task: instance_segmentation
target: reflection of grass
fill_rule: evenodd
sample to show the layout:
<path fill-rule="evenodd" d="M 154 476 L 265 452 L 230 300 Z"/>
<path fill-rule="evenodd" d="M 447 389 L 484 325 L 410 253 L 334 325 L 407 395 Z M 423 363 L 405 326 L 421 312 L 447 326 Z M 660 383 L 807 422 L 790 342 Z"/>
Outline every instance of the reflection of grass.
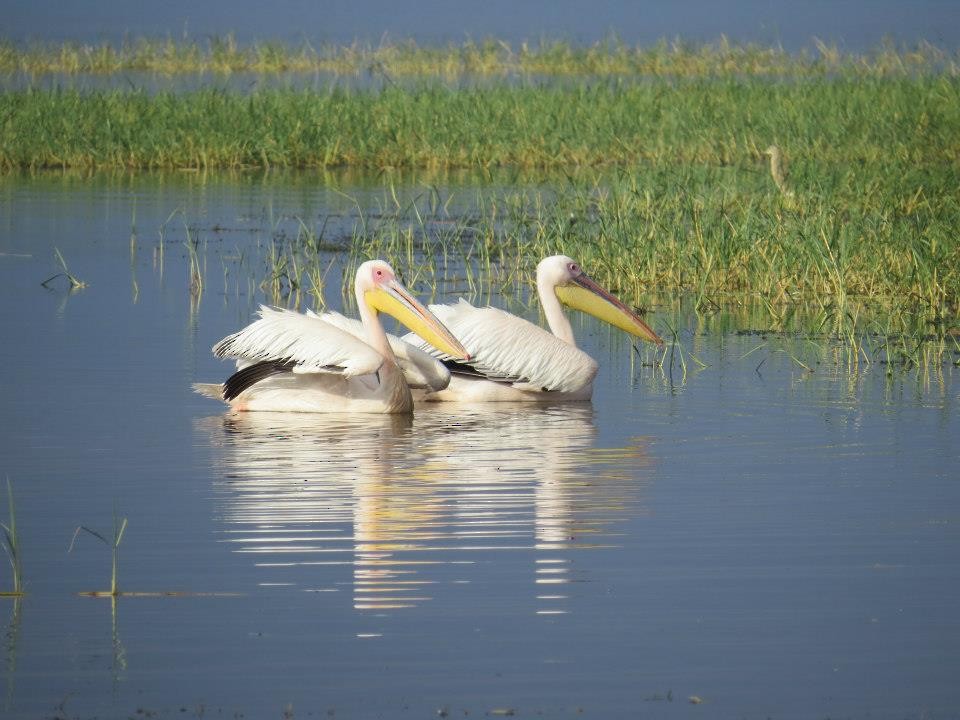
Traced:
<path fill-rule="evenodd" d="M 861 76 L 913 74 L 956 64 L 957 57 L 926 43 L 903 50 L 886 45 L 862 54 L 845 53 L 821 42 L 800 54 L 789 54 L 781 48 L 732 44 L 724 39 L 711 45 L 661 41 L 647 46 L 630 46 L 614 38 L 586 46 L 551 40 L 514 45 L 494 39 L 441 46 L 422 46 L 412 42 L 323 47 L 318 50 L 307 44 L 298 48 L 265 41 L 241 46 L 231 35 L 203 40 L 131 40 L 122 45 L 38 44 L 25 48 L 9 44 L 0 45 L 0 71 L 30 73 L 83 73 L 110 74 L 134 71 L 166 74 L 243 72 L 264 74 L 325 72 L 341 74 L 381 73 L 388 77 L 419 76 L 457 77 L 462 76 L 567 76 L 724 77 L 800 75 L 804 77 L 843 74 Z"/>
<path fill-rule="evenodd" d="M 8 711 L 12 705 L 15 687 L 14 681 L 17 668 L 17 659 L 21 622 L 21 609 L 22 595 L 14 595 L 10 621 L 4 634 L 6 656 L 6 673 L 7 679 L 4 709 Z"/>
<path fill-rule="evenodd" d="M 7 477 L 8 519 L 8 524 L 0 523 L 0 527 L 4 533 L 4 542 L 3 546 L 11 566 L 13 586 L 12 591 L 0 592 L 0 595 L 19 596 L 23 595 L 23 588 L 21 554 L 19 539 L 16 523 L 16 516 L 11 482 Z"/>

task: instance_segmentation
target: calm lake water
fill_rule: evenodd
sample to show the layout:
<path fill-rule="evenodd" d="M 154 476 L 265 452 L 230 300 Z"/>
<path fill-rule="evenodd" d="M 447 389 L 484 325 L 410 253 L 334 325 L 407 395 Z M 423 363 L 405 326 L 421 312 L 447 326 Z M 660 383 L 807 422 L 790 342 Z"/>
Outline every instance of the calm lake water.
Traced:
<path fill-rule="evenodd" d="M 210 355 L 211 344 L 248 322 L 263 297 L 248 278 L 236 277 L 236 257 L 257 257 L 272 237 L 305 223 L 347 228 L 357 207 L 374 214 L 387 192 L 375 182 L 305 175 L 274 179 L 179 176 L 0 178 L 0 362 L 0 471 L 13 485 L 28 596 L 0 599 L 0 717 L 72 717 L 603 718 L 960 718 L 960 508 L 958 370 L 949 362 L 929 373 L 898 372 L 889 380 L 879 365 L 852 373 L 827 350 L 811 374 L 789 357 L 810 343 L 767 335 L 701 331 L 695 316 L 653 306 L 650 317 L 658 331 L 680 322 L 680 344 L 705 364 L 657 368 L 652 349 L 635 355 L 624 338 L 585 319 L 574 323 L 581 345 L 602 364 L 592 404 L 542 408 L 494 406 L 426 408 L 406 418 L 233 415 L 189 389 L 192 382 L 222 380 L 230 369 Z M 162 594 L 102 599 L 77 594 L 109 587 L 111 550 L 87 532 L 70 541 L 80 524 L 109 536 L 116 516 L 129 520 L 120 548 L 119 584 L 125 592 Z M 188 229 L 206 274 L 203 296 L 190 295 Z M 58 270 L 55 248 L 87 288 L 71 294 L 59 280 L 40 285 Z M 340 308 L 339 260 L 332 255 L 325 300 Z M 447 187 L 468 205 L 473 188 Z M 424 192 L 414 181 L 400 195 Z M 513 307 L 536 320 L 537 308 Z"/>
<path fill-rule="evenodd" d="M 163 3 L 133 3 L 122 0 L 99 0 L 95 3 L 64 3 L 53 0 L 34 0 L 5 6 L 3 37 L 16 41 L 120 42 L 125 38 L 186 36 L 201 40 L 233 33 L 240 42 L 263 40 L 313 45 L 396 42 L 412 38 L 421 43 L 437 44 L 492 37 L 514 43 L 558 39 L 591 44 L 614 36 L 630 44 L 650 44 L 662 39 L 715 43 L 722 35 L 736 42 L 781 45 L 791 51 L 812 47 L 815 37 L 854 52 L 870 49 L 885 40 L 912 45 L 922 40 L 955 49 L 960 41 L 960 6 L 952 0 L 860 0 L 792 2 L 788 0 L 686 0 L 674 3 L 651 0 L 533 0 L 491 0 L 481 3 L 454 0 L 409 2 L 400 13 L 389 0 L 279 0 L 270 4 L 248 0 L 211 0 L 201 3 L 184 0 L 169 0 Z"/>

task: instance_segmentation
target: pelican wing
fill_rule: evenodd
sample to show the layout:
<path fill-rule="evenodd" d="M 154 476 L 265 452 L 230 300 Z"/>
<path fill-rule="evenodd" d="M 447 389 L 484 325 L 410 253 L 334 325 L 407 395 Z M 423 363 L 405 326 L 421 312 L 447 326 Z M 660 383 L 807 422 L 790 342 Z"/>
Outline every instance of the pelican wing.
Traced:
<path fill-rule="evenodd" d="M 259 319 L 238 332 L 225 338 L 213 347 L 215 356 L 235 358 L 241 366 L 256 362 L 290 363 L 292 371 L 298 373 L 336 373 L 349 377 L 375 373 L 385 360 L 377 351 L 353 335 L 325 321 L 314 314 L 305 315 L 294 311 L 261 306 Z"/>
<path fill-rule="evenodd" d="M 388 333 L 387 338 L 409 387 L 437 391 L 445 389 L 450 382 L 450 372 L 443 363 L 426 352 L 398 337 Z M 307 315 L 314 317 L 347 332 L 361 340 L 365 338 L 365 331 L 361 322 L 334 312 L 328 312 L 319 316 L 307 310 Z"/>
<path fill-rule="evenodd" d="M 493 381 L 508 382 L 519 389 L 541 391 L 574 392 L 590 382 L 597 372 L 597 363 L 585 353 L 526 320 L 492 307 L 478 308 L 463 299 L 451 305 L 431 305 L 430 309 L 453 333 L 470 352 L 471 360 L 466 363 L 455 361 L 469 367 L 473 374 L 479 374 Z M 452 360 L 411 332 L 403 338 L 431 354 L 446 361 Z M 455 364 L 451 371 L 457 372 Z"/>

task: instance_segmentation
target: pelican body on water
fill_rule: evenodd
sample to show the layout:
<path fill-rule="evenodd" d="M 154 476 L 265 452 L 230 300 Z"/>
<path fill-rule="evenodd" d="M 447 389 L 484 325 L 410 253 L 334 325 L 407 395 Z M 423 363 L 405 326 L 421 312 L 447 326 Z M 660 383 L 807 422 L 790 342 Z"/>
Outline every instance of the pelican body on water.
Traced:
<path fill-rule="evenodd" d="M 469 355 L 453 334 L 398 281 L 390 264 L 377 260 L 362 263 L 356 272 L 355 291 L 361 322 L 332 313 L 322 315 L 261 307 L 259 319 L 213 346 L 215 356 L 237 360 L 237 371 L 222 384 L 198 384 L 193 387 L 201 394 L 225 401 L 236 411 L 407 413 L 413 410 L 411 387 L 438 390 L 446 387 L 451 375 L 438 360 L 385 332 L 378 313 L 382 311 L 393 316 L 448 357 L 468 362 Z"/>
<path fill-rule="evenodd" d="M 430 310 L 447 326 L 469 351 L 471 358 L 465 361 L 435 347 L 428 338 L 418 337 L 415 332 L 404 336 L 405 340 L 443 361 L 452 374 L 449 385 L 444 389 L 427 391 L 422 399 L 428 401 L 497 401 L 548 402 L 589 400 L 598 366 L 595 360 L 576 347 L 571 325 L 561 305 L 584 311 L 631 334 L 659 345 L 663 341 L 635 312 L 591 279 L 573 259 L 558 254 L 542 260 L 537 266 L 537 292 L 551 333 L 515 315 L 491 307 L 477 308 L 464 300 L 448 305 L 431 305 Z"/>

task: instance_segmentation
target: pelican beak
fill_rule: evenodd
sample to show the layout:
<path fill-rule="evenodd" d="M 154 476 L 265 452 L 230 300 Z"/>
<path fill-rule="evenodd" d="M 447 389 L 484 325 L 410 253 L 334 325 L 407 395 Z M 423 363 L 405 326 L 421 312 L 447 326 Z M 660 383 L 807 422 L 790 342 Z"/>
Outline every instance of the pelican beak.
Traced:
<path fill-rule="evenodd" d="M 632 310 L 586 275 L 581 274 L 570 282 L 556 287 L 555 291 L 558 298 L 564 304 L 587 313 L 626 332 L 659 345 L 663 344 L 662 339 Z"/>
<path fill-rule="evenodd" d="M 450 331 L 437 317 L 418 301 L 412 295 L 402 284 L 395 280 L 381 283 L 377 288 L 366 291 L 365 298 L 370 306 L 394 317 L 423 339 L 444 353 L 456 359 L 465 361 L 470 359 L 469 353 Z"/>

